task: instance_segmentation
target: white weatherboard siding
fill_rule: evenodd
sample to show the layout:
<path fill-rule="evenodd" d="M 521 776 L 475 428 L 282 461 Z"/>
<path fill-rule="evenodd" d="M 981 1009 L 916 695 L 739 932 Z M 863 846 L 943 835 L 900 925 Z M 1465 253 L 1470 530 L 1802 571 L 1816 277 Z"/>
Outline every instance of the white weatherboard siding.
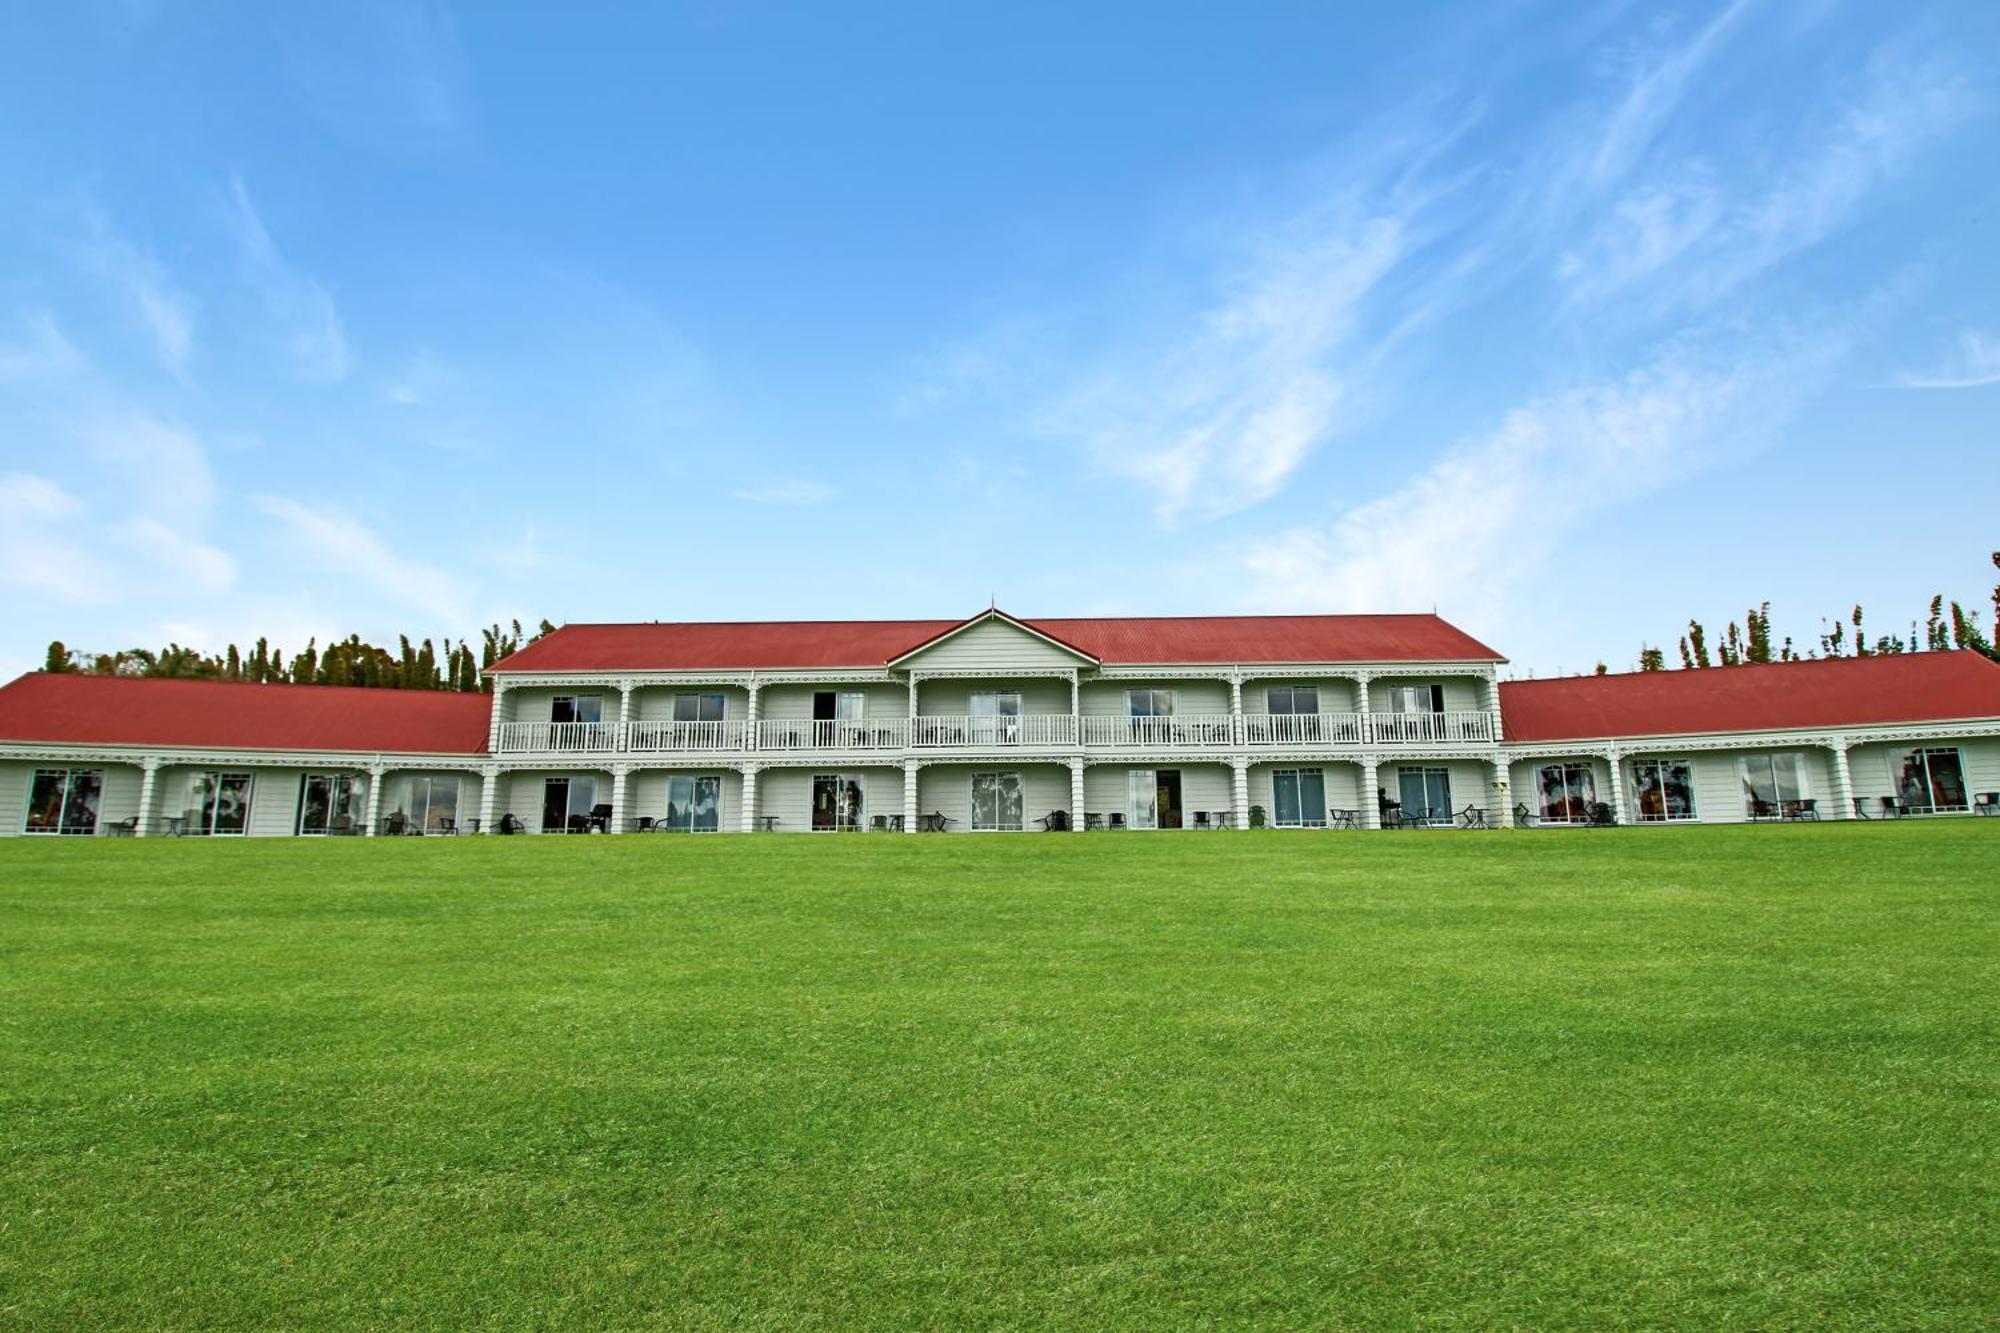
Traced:
<path fill-rule="evenodd" d="M 1128 691 L 1136 689 L 1166 690 L 1174 694 L 1173 710 L 1176 715 L 1200 715 L 1223 716 L 1231 713 L 1231 696 L 1228 681 L 1221 679 L 1169 679 L 1147 680 L 1134 679 L 1127 681 L 1089 681 L 1082 686 L 1082 710 L 1085 716 L 1106 717 L 1123 717 L 1129 714 Z"/>
<path fill-rule="evenodd" d="M 665 722 L 674 720 L 675 695 L 680 694 L 721 694 L 725 696 L 724 720 L 746 719 L 748 712 L 748 690 L 741 686 L 692 683 L 674 686 L 652 685 L 637 687 L 633 695 L 631 720 Z M 616 721 L 617 691 L 612 689 L 606 711 L 607 720 Z M 764 702 L 760 697 L 760 714 Z"/>
<path fill-rule="evenodd" d="M 1072 705 L 1070 683 L 1066 680 L 1045 678 L 967 680 L 954 678 L 922 681 L 919 685 L 919 716 L 954 716 L 971 714 L 971 694 L 1013 692 L 1020 694 L 1023 713 L 1031 715 L 1070 714 Z"/>
<path fill-rule="evenodd" d="M 1246 679 L 1242 687 L 1243 712 L 1247 715 L 1266 715 L 1269 710 L 1269 690 L 1274 687 L 1311 686 L 1318 690 L 1318 711 L 1322 713 L 1358 712 L 1358 686 L 1354 680 L 1331 677 L 1301 675 L 1297 676 L 1259 677 Z"/>
<path fill-rule="evenodd" d="M 1011 670 L 1066 669 L 1089 665 L 1082 657 L 1004 620 L 986 620 L 968 627 L 900 661 L 897 666 L 922 671 L 966 671 L 999 677 Z"/>
<path fill-rule="evenodd" d="M 769 720 L 799 721 L 813 719 L 815 694 L 823 692 L 846 693 L 859 692 L 865 696 L 864 718 L 902 718 L 908 716 L 908 688 L 900 683 L 834 681 L 817 683 L 768 685 L 760 693 L 759 717 Z"/>
<path fill-rule="evenodd" d="M 953 832 L 971 830 L 971 782 L 974 774 L 1011 772 L 1019 775 L 1023 786 L 1023 829 L 1033 832 L 1041 828 L 1036 821 L 1055 810 L 1068 810 L 1070 802 L 1069 767 L 1046 763 L 1002 763 L 926 765 L 919 774 L 919 809 L 922 814 L 942 813 L 955 822 L 949 826 Z"/>

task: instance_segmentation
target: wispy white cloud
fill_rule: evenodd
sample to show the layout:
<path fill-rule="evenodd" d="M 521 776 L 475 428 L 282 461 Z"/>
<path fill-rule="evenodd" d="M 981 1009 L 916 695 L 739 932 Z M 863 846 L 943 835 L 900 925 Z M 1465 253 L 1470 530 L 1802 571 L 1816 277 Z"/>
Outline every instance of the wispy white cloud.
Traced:
<path fill-rule="evenodd" d="M 1248 543 L 1237 551 L 1250 606 L 1355 611 L 1404 609 L 1429 605 L 1454 590 L 1477 587 L 1482 600 L 1502 598 L 1518 584 L 1540 578 L 1567 533 L 1585 517 L 1649 494 L 1742 453 L 1762 449 L 1804 398 L 1827 381 L 1848 340 L 1844 330 L 1752 351 L 1731 343 L 1722 354 L 1672 345 L 1647 365 L 1626 375 L 1537 398 L 1510 412 L 1492 431 L 1451 448 L 1408 482 L 1325 523 L 1304 525 Z"/>
<path fill-rule="evenodd" d="M 310 21 L 292 25 L 297 43 L 287 62 L 288 71 L 304 95 L 304 103 L 338 134 L 391 151 L 430 150 L 460 141 L 472 121 L 474 102 L 470 64 L 450 9 L 438 0 L 418 0 L 414 3 L 370 3 L 341 6 L 337 23 L 321 25 Z"/>
<path fill-rule="evenodd" d="M 217 490 L 205 445 L 193 432 L 145 413 L 133 412 L 88 420 L 77 431 L 85 452 L 108 473 L 111 488 L 125 491 L 138 512 L 186 527 L 204 522 L 216 500 Z"/>
<path fill-rule="evenodd" d="M 1894 381 L 1899 387 L 1915 389 L 1958 389 L 2000 384 L 2000 338 L 1975 330 L 1967 330 L 1960 335 L 1954 355 L 1930 370 L 1903 373 Z"/>
<path fill-rule="evenodd" d="M 1132 480 L 1153 493 L 1161 520 L 1215 516 L 1240 510 L 1274 494 L 1315 449 L 1336 433 L 1362 367 L 1381 347 L 1357 352 L 1354 337 L 1371 313 L 1370 300 L 1409 250 L 1410 219 L 1354 199 L 1295 218 L 1254 245 L 1246 262 L 1224 279 L 1218 299 L 1191 317 L 1187 334 L 1168 347 L 1143 345 L 1117 353 L 1040 413 L 1035 425 L 1045 437 L 1082 443 L 1099 468 Z"/>
<path fill-rule="evenodd" d="M 100 605 L 115 600 L 116 586 L 104 563 L 81 537 L 79 522 L 85 512 L 84 504 L 55 481 L 26 471 L 0 475 L 0 582 L 28 595 L 72 606 Z"/>
<path fill-rule="evenodd" d="M 1724 47 L 1758 0 L 1734 0 L 1685 42 L 1669 48 L 1636 74 L 1607 122 L 1590 158 L 1588 177 L 1601 186 L 1622 176 L 1639 164 L 1695 85 L 1699 75 Z"/>
<path fill-rule="evenodd" d="M 226 216 L 241 253 L 245 274 L 259 293 L 271 316 L 286 327 L 293 366 L 302 377 L 313 380 L 341 380 L 351 371 L 352 359 L 338 311 L 330 293 L 317 281 L 288 265 L 239 177 L 230 178 Z"/>
<path fill-rule="evenodd" d="M 836 493 L 830 485 L 812 479 L 795 478 L 791 479 L 774 479 L 765 486 L 734 491 L 732 497 L 747 503 L 777 507 L 795 507 L 815 505 L 827 501 Z"/>
<path fill-rule="evenodd" d="M 169 279 L 157 260 L 124 237 L 103 213 L 94 209 L 85 213 L 85 236 L 76 249 L 86 267 L 113 286 L 128 303 L 133 320 L 147 332 L 163 365 L 176 376 L 184 374 L 194 343 L 194 302 Z"/>
<path fill-rule="evenodd" d="M 204 594 L 224 593 L 235 585 L 237 574 L 235 561 L 220 548 L 193 537 L 184 530 L 153 518 L 139 518 L 122 525 L 114 535 L 119 544 L 139 559 L 154 578 L 163 577 L 185 591 Z"/>
<path fill-rule="evenodd" d="M 42 311 L 24 313 L 20 318 L 21 337 L 0 341 L 0 383 L 48 379 L 70 374 L 84 367 L 84 358 L 50 314 Z"/>
<path fill-rule="evenodd" d="M 466 580 L 439 567 L 391 550 L 375 531 L 355 517 L 327 508 L 316 508 L 287 497 L 263 494 L 252 501 L 260 513 L 279 525 L 289 546 L 315 571 L 338 567 L 343 576 L 383 597 L 424 612 L 449 625 L 471 625 L 470 590 Z"/>

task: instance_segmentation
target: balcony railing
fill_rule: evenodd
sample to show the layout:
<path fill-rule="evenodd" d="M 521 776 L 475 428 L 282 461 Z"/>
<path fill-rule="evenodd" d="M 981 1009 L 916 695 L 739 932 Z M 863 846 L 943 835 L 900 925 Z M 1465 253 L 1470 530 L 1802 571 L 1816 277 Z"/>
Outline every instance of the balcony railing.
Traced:
<path fill-rule="evenodd" d="M 501 753 L 636 754 L 765 751 L 887 751 L 1001 747 L 1056 748 L 1085 747 L 1207 749 L 1316 746 L 1405 745 L 1480 743 L 1496 739 L 1492 715 L 1479 710 L 1434 713 L 1345 713 L 1246 715 L 1239 719 L 1226 714 L 1078 718 L 1063 714 L 994 717 L 958 715 L 827 720 L 764 719 L 754 725 L 743 719 L 702 722 L 642 721 L 628 723 L 502 722 L 497 733 Z"/>
<path fill-rule="evenodd" d="M 1031 747 L 1070 746 L 1075 745 L 1076 719 L 1070 714 L 1040 715 L 1031 714 L 1011 716 L 934 715 L 915 717 L 914 745 L 921 748 L 1019 746 Z"/>
<path fill-rule="evenodd" d="M 823 720 L 796 720 L 766 719 L 759 724 L 758 746 L 764 750 L 899 750 L 909 747 L 910 718 L 886 718 Z"/>
<path fill-rule="evenodd" d="M 742 719 L 709 721 L 641 721 L 627 724 L 627 748 L 635 752 L 676 752 L 714 750 L 739 750 L 744 747 L 747 729 Z"/>
<path fill-rule="evenodd" d="M 1482 711 L 1448 711 L 1435 713 L 1372 713 L 1367 719 L 1371 742 L 1379 744 L 1429 744 L 1491 741 L 1495 739 L 1492 714 Z"/>
<path fill-rule="evenodd" d="M 547 722 L 504 722 L 499 727 L 498 747 L 502 752 L 565 753 L 586 753 L 615 752 L 621 748 L 620 726 L 613 723 Z"/>
<path fill-rule="evenodd" d="M 1227 748 L 1234 743 L 1234 719 L 1227 714 L 1130 717 L 1087 717 L 1083 719 L 1085 744 L 1093 746 Z"/>

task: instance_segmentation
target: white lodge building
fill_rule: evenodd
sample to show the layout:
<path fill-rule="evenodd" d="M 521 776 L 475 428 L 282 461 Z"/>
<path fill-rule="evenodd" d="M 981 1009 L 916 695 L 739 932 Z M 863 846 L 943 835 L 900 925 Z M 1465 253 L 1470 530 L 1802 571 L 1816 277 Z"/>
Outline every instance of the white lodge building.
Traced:
<path fill-rule="evenodd" d="M 0 833 L 273 835 L 346 833 L 1134 829 L 1703 822 L 1993 812 L 2000 783 L 2000 665 L 1968 651 L 1501 683 L 1499 654 L 1432 614 L 1020 620 L 994 609 L 961 621 L 569 625 L 495 664 L 492 695 L 29 674 L 0 689 Z"/>

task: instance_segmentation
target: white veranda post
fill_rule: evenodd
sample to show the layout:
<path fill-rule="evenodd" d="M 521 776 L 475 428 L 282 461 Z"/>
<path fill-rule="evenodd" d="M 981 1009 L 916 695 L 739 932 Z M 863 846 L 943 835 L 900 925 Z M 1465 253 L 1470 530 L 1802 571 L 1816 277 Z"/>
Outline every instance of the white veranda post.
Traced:
<path fill-rule="evenodd" d="M 1232 806 L 1234 828 L 1246 830 L 1249 826 L 1248 761 L 1239 758 L 1231 760 L 1232 776 Z"/>
<path fill-rule="evenodd" d="M 142 760 L 142 770 L 138 817 L 135 827 L 135 836 L 149 836 L 153 831 L 155 819 L 154 813 L 156 776 L 161 762 L 157 757 L 149 756 Z"/>
<path fill-rule="evenodd" d="M 487 834 L 495 832 L 494 822 L 499 793 L 500 771 L 489 765 L 481 770 L 480 833 Z"/>
<path fill-rule="evenodd" d="M 1085 765 L 1081 759 L 1069 761 L 1070 791 L 1070 830 L 1081 831 L 1085 825 L 1084 803 L 1085 799 Z"/>
<path fill-rule="evenodd" d="M 1359 813 L 1363 829 L 1377 830 L 1381 828 L 1381 807 L 1378 790 L 1378 766 L 1374 757 L 1365 757 L 1360 762 Z"/>
<path fill-rule="evenodd" d="M 368 770 L 369 779 L 366 801 L 365 828 L 364 832 L 367 837 L 376 835 L 380 814 L 382 790 L 387 769 L 381 765 L 371 765 Z"/>
<path fill-rule="evenodd" d="M 1498 827 L 1512 827 L 1514 823 L 1507 760 L 1496 757 L 1490 761 L 1491 777 L 1490 783 L 1495 817 L 1492 822 Z"/>
<path fill-rule="evenodd" d="M 1847 742 L 1842 740 L 1830 745 L 1835 790 L 1836 808 L 1832 813 L 1834 818 L 1851 819 L 1856 817 L 1852 779 Z"/>
<path fill-rule="evenodd" d="M 740 832 L 754 833 L 759 812 L 758 803 L 759 769 L 757 765 L 747 763 L 742 769 Z M 753 688 L 751 708 L 755 709 L 755 693 Z"/>
<path fill-rule="evenodd" d="M 611 767 L 612 783 L 609 820 L 606 829 L 607 833 L 616 834 L 622 830 L 625 820 L 629 772 L 629 765 L 616 764 Z"/>
<path fill-rule="evenodd" d="M 1616 820 L 1621 823 L 1629 821 L 1626 809 L 1622 767 L 1622 754 L 1617 751 L 1608 751 L 1605 755 L 1609 769 L 1611 806 Z"/>
<path fill-rule="evenodd" d="M 904 766 L 903 805 L 903 821 L 905 833 L 915 833 L 918 829 L 918 792 L 920 765 L 915 761 L 905 761 Z"/>

